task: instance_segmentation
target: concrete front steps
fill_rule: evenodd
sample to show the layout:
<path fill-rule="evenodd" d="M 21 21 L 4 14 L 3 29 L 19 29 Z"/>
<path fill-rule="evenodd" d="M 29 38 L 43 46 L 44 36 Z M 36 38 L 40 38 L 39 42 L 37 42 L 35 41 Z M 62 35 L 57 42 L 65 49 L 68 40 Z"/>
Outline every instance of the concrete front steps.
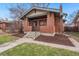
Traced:
<path fill-rule="evenodd" d="M 40 34 L 40 32 L 27 32 L 27 34 L 22 38 L 29 38 L 33 39 L 37 38 Z"/>
<path fill-rule="evenodd" d="M 54 36 L 56 34 L 54 33 L 47 33 L 35 32 L 27 32 L 25 36 L 23 38 L 35 39 L 36 38 L 41 35 L 50 36 Z"/>

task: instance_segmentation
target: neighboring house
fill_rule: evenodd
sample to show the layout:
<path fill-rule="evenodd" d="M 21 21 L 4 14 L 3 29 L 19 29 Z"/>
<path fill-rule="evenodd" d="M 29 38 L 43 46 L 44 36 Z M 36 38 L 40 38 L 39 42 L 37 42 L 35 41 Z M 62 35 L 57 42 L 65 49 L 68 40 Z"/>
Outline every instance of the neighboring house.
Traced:
<path fill-rule="evenodd" d="M 65 32 L 69 32 L 76 31 L 78 29 L 76 28 L 74 23 L 71 24 L 65 24 L 64 28 L 65 30 Z"/>
<path fill-rule="evenodd" d="M 20 31 L 19 30 L 20 25 L 19 21 L 15 20 L 15 21 L 8 22 L 8 32 L 16 33 Z"/>
<path fill-rule="evenodd" d="M 63 18 L 65 14 L 63 13 L 62 12 L 62 8 L 60 5 L 60 9 L 57 9 L 53 8 L 55 9 L 42 8 L 34 7 L 29 10 L 23 14 L 24 15 L 19 18 L 22 20 L 22 26 L 23 24 L 22 28 L 23 26 L 23 31 L 26 32 L 33 31 L 46 32 L 50 33 L 57 32 L 64 32 L 64 22 L 62 18 Z"/>
<path fill-rule="evenodd" d="M 75 29 L 73 30 L 78 31 L 79 31 L 79 11 L 78 11 L 73 21 L 73 22 Z"/>
<path fill-rule="evenodd" d="M 20 21 L 15 19 L 16 20 L 10 21 L 6 19 L 0 19 L 0 30 L 6 32 L 12 33 L 16 33 L 19 32 L 20 28 Z"/>
<path fill-rule="evenodd" d="M 0 30 L 1 30 L 5 32 L 6 32 L 8 23 L 4 21 L 0 21 Z"/>

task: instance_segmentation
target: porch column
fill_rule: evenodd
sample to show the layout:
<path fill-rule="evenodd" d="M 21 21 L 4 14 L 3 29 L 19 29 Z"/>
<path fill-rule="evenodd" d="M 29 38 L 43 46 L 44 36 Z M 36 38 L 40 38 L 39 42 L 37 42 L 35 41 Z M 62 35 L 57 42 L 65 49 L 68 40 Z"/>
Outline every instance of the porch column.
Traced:
<path fill-rule="evenodd" d="M 28 31 L 28 18 L 26 18 L 22 21 L 23 25 L 23 31 L 26 32 Z"/>
<path fill-rule="evenodd" d="M 47 18 L 47 24 L 49 32 L 53 33 L 54 31 L 55 33 L 55 22 L 54 13 L 48 13 Z"/>
<path fill-rule="evenodd" d="M 64 24 L 62 19 L 60 19 L 60 32 L 64 32 Z"/>

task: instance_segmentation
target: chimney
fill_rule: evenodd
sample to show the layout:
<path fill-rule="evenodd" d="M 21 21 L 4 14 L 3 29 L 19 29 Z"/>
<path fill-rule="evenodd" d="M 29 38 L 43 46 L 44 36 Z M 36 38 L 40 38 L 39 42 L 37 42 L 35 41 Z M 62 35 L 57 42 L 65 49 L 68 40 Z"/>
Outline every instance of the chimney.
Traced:
<path fill-rule="evenodd" d="M 62 4 L 60 4 L 60 13 L 62 13 Z"/>

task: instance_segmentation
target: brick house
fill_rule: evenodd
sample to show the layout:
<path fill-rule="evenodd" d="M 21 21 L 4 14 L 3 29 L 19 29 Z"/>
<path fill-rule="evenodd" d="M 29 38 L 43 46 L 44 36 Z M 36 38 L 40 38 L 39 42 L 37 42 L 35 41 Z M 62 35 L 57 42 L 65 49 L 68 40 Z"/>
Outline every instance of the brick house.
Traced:
<path fill-rule="evenodd" d="M 19 18 L 22 20 L 22 25 L 24 33 L 25 32 L 33 31 L 46 32 L 50 33 L 59 32 L 64 32 L 64 23 L 62 18 L 64 17 L 65 13 L 62 13 L 62 6 L 60 6 L 60 9 L 57 9 L 53 8 L 55 9 L 42 8 L 34 7 L 29 10 L 23 14 L 24 15 Z"/>
<path fill-rule="evenodd" d="M 7 27 L 7 32 L 15 33 L 19 32 L 19 28 L 20 26 L 19 21 L 15 20 L 13 21 L 8 22 Z"/>
<path fill-rule="evenodd" d="M 19 31 L 19 27 L 20 27 L 19 21 L 11 21 L 13 22 L 6 21 L 8 22 L 4 21 L 0 21 L 0 30 L 1 30 L 5 32 L 14 32 L 14 33 Z"/>
<path fill-rule="evenodd" d="M 74 18 L 73 22 L 74 26 L 73 27 L 74 31 L 79 31 L 79 10 Z"/>
<path fill-rule="evenodd" d="M 5 32 L 6 32 L 7 27 L 8 23 L 3 21 L 0 21 L 0 30 L 1 30 Z"/>

